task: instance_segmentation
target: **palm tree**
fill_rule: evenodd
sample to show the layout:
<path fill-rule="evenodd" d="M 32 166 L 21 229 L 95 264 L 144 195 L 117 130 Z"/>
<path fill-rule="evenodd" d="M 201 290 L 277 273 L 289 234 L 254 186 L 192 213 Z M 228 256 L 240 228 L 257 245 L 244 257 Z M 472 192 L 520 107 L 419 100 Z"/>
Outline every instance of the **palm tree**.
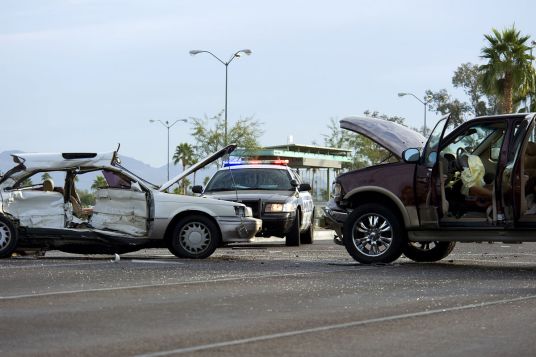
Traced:
<path fill-rule="evenodd" d="M 96 190 L 100 188 L 104 188 L 107 187 L 107 183 L 104 177 L 100 175 L 98 175 L 94 180 L 91 186 L 92 191 L 93 190 Z"/>
<path fill-rule="evenodd" d="M 534 83 L 535 71 L 532 65 L 533 56 L 529 53 L 530 47 L 527 42 L 531 36 L 524 36 L 513 27 L 505 29 L 501 32 L 492 28 L 493 35 L 484 35 L 489 44 L 481 50 L 481 58 L 486 59 L 488 62 L 478 68 L 482 74 L 482 81 L 487 94 L 498 96 L 500 101 L 500 109 L 501 113 L 510 113 L 513 109 L 513 97 L 518 96 L 524 96 L 530 91 L 534 89 Z"/>
<path fill-rule="evenodd" d="M 44 172 L 41 176 L 41 181 L 44 181 L 48 179 L 52 179 L 51 175 L 47 172 Z"/>
<path fill-rule="evenodd" d="M 191 144 L 185 143 L 180 143 L 176 148 L 175 152 L 173 156 L 173 160 L 174 166 L 181 162 L 183 171 L 187 168 L 185 167 L 192 165 L 195 161 L 194 149 Z M 186 181 L 184 178 L 181 183 L 182 192 L 186 193 Z"/>

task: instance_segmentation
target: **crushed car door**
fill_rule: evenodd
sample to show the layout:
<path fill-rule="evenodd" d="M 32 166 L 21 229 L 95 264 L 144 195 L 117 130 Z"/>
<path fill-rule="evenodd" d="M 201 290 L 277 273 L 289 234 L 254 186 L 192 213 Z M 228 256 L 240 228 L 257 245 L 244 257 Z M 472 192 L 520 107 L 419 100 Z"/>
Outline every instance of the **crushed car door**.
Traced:
<path fill-rule="evenodd" d="M 64 197 L 59 188 L 55 187 L 52 180 L 47 180 L 46 184 L 33 184 L 25 185 L 25 183 L 31 183 L 31 179 L 36 179 L 35 175 L 30 178 L 24 178 L 13 188 L 5 188 L 2 194 L 3 198 L 3 210 L 18 219 L 21 227 L 30 228 L 64 228 L 65 222 L 65 212 Z"/>
<path fill-rule="evenodd" d="M 89 222 L 92 227 L 99 230 L 109 230 L 124 233 L 130 235 L 139 237 L 147 235 L 148 213 L 148 195 L 140 188 L 139 184 L 127 177 L 118 173 L 106 170 L 102 171 L 107 183 L 107 187 L 98 188 L 95 194 L 95 202 Z"/>

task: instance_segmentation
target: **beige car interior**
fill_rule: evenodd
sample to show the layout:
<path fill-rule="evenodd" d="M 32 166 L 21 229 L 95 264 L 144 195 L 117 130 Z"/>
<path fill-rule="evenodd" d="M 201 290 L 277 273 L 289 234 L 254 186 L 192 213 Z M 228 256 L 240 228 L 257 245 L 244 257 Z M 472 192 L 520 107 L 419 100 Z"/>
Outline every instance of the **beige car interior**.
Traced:
<path fill-rule="evenodd" d="M 444 214 L 441 222 L 470 222 L 495 221 L 497 217 L 495 190 L 495 178 L 497 167 L 497 158 L 493 158 L 491 148 L 497 143 L 501 143 L 504 136 L 504 130 L 498 130 L 479 143 L 474 151 L 466 153 L 462 160 L 464 164 L 462 170 L 456 163 L 458 162 L 456 155 L 444 152 L 439 155 L 440 161 L 439 168 L 441 209 Z M 450 189 L 456 192 L 454 196 L 446 193 Z M 454 197 L 459 197 L 455 201 Z"/>
<path fill-rule="evenodd" d="M 523 150 L 524 153 L 521 158 L 522 160 L 521 166 L 523 170 L 521 177 L 521 197 L 525 199 L 520 200 L 521 208 L 520 206 L 521 217 L 521 221 L 532 221 L 536 220 L 536 142 L 530 140 L 525 143 Z"/>

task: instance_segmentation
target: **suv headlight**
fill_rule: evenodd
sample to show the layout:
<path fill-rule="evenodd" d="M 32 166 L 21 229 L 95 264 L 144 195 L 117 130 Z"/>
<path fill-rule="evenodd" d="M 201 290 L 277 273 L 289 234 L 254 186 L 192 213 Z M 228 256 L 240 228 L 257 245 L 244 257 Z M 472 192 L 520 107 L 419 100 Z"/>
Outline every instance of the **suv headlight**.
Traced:
<path fill-rule="evenodd" d="M 342 187 L 340 183 L 336 182 L 334 182 L 332 186 L 332 190 L 331 194 L 332 198 L 336 201 L 339 201 L 342 197 Z"/>
<path fill-rule="evenodd" d="M 267 203 L 265 206 L 264 211 L 267 213 L 275 213 L 288 212 L 292 212 L 296 210 L 296 205 L 291 203 Z"/>

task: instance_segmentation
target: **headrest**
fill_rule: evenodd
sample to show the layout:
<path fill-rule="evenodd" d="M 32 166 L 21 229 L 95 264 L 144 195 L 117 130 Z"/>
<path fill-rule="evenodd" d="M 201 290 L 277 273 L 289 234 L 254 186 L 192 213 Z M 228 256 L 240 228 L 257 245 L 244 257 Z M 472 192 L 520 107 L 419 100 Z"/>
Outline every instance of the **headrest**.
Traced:
<path fill-rule="evenodd" d="M 54 189 L 54 183 L 52 179 L 48 178 L 43 181 L 43 191 L 53 191 Z"/>

